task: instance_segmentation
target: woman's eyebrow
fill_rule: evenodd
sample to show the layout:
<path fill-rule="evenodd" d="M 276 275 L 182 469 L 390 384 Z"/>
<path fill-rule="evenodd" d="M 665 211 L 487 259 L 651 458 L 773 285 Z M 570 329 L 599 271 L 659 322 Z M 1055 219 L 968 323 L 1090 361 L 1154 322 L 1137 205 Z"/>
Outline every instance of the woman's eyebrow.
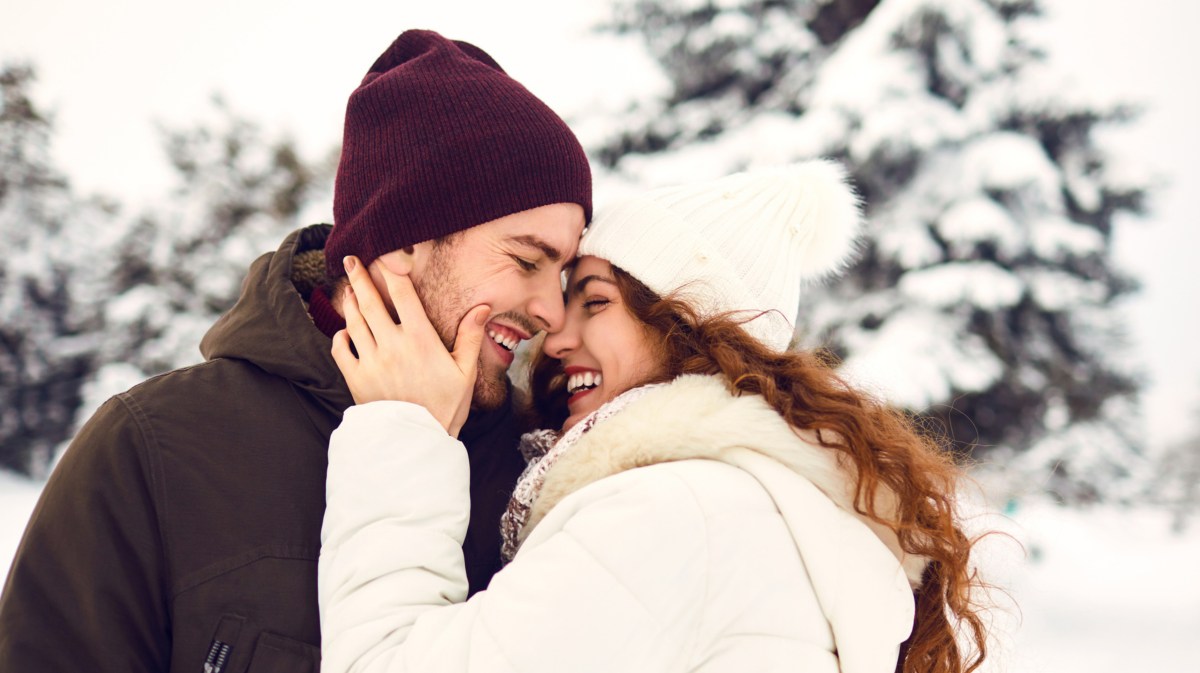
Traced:
<path fill-rule="evenodd" d="M 616 286 L 615 280 L 608 277 L 596 274 L 592 274 L 577 280 L 571 288 L 571 294 L 577 294 L 583 291 L 585 286 L 592 281 L 598 281 L 607 283 L 611 285 Z"/>

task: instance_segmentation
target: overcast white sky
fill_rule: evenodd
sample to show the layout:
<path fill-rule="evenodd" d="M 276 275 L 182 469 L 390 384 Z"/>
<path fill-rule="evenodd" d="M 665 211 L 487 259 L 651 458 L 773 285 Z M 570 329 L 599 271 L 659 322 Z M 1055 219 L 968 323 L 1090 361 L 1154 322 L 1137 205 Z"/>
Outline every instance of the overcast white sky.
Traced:
<path fill-rule="evenodd" d="M 405 28 L 428 28 L 482 45 L 514 76 L 566 116 L 596 102 L 652 88 L 660 82 L 646 68 L 637 46 L 588 37 L 583 30 L 604 8 L 593 0 L 405 1 L 211 0 L 201 3 L 172 0 L 38 0 L 0 0 L 0 62 L 27 58 L 38 67 L 37 101 L 56 112 L 56 157 L 80 191 L 111 194 L 134 206 L 148 196 L 162 195 L 171 182 L 153 124 L 185 125 L 207 114 L 210 94 L 220 91 L 238 112 L 294 135 L 307 153 L 321 152 L 339 140 L 345 99 L 378 54 Z M 1144 102 L 1149 111 L 1136 130 L 1119 134 L 1118 142 L 1169 182 L 1154 202 L 1151 217 L 1145 222 L 1122 222 L 1117 235 L 1117 258 L 1144 281 L 1144 293 L 1126 307 L 1138 353 L 1150 372 L 1145 411 L 1152 443 L 1174 440 L 1195 427 L 1200 405 L 1200 289 L 1194 259 L 1200 246 L 1200 222 L 1184 199 L 1200 190 L 1200 127 L 1200 83 L 1187 73 L 1200 59 L 1200 42 L 1191 33 L 1200 23 L 1200 3 L 1171 0 L 1048 0 L 1053 23 L 1048 32 L 1055 62 L 1075 73 L 1082 85 Z"/>

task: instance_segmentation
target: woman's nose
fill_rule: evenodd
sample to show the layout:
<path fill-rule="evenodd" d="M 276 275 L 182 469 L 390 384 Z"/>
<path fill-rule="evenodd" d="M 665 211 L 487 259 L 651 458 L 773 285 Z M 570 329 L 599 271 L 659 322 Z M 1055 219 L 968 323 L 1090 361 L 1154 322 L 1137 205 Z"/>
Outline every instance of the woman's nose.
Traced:
<path fill-rule="evenodd" d="M 572 316 L 570 312 L 566 312 L 559 329 L 547 332 L 546 336 L 543 342 L 543 351 L 545 355 L 557 359 L 561 359 L 575 350 L 579 347 L 578 326 L 578 320 Z"/>

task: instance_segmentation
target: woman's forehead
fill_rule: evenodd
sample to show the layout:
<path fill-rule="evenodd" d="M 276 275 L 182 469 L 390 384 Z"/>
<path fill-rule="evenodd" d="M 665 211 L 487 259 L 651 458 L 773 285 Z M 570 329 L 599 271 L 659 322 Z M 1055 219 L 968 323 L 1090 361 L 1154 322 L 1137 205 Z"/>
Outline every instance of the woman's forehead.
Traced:
<path fill-rule="evenodd" d="M 612 266 L 608 261 L 598 257 L 590 256 L 583 256 L 576 259 L 563 269 L 563 291 L 569 295 L 582 290 L 585 285 L 592 280 L 597 279 L 613 281 L 614 277 Z"/>

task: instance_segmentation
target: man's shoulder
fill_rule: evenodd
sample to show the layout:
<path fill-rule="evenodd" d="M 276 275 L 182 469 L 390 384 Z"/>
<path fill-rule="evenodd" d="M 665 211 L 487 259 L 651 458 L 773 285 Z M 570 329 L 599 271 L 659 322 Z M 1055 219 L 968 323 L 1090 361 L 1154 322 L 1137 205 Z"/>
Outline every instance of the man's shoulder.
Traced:
<path fill-rule="evenodd" d="M 242 434 L 251 426 L 273 427 L 282 422 L 298 423 L 304 418 L 297 397 L 290 389 L 290 381 L 267 372 L 247 361 L 221 358 L 158 374 L 114 396 L 95 413 L 89 422 L 103 431 L 95 439 L 106 441 L 103 437 L 129 429 L 142 438 L 139 442 L 158 449 L 188 447 L 218 438 L 229 440 Z"/>
<path fill-rule="evenodd" d="M 228 398 L 243 392 L 246 387 L 256 388 L 285 386 L 289 383 L 284 378 L 266 371 L 248 361 L 234 358 L 216 358 L 207 361 L 175 369 L 152 376 L 116 396 L 123 401 L 141 406 L 168 404 L 179 398 L 193 400 L 208 395 L 216 395 L 222 398 Z"/>

